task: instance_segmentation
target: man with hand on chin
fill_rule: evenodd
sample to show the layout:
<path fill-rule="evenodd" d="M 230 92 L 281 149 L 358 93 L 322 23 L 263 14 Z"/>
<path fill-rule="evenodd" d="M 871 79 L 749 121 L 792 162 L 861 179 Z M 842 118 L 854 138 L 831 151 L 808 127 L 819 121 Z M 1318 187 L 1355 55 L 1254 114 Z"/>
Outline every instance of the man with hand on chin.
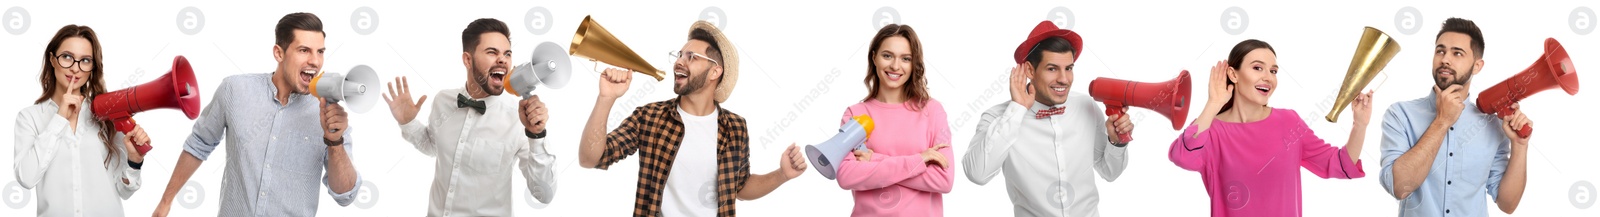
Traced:
<path fill-rule="evenodd" d="M 1526 186 L 1528 138 L 1517 135 L 1515 131 L 1532 122 L 1520 110 L 1497 117 L 1480 112 L 1469 98 L 1469 88 L 1473 75 L 1478 74 L 1484 65 L 1483 55 L 1485 44 L 1482 32 L 1471 20 L 1451 18 L 1445 21 L 1436 37 L 1436 46 L 1433 51 L 1432 76 L 1436 84 L 1428 97 L 1394 103 L 1387 111 L 1383 121 L 1381 185 L 1401 203 L 1400 216 L 1487 216 L 1489 210 L 1485 198 L 1494 201 L 1500 211 L 1510 214 L 1517 208 Z"/>

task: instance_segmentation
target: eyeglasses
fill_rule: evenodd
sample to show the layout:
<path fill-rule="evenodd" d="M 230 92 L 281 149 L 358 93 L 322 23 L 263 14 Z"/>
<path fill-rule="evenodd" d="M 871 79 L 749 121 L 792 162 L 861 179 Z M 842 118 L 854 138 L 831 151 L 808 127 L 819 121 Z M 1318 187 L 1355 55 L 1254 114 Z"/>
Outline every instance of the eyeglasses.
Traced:
<path fill-rule="evenodd" d="M 74 57 L 69 54 L 60 54 L 56 56 L 58 64 L 64 68 L 71 68 L 75 66 L 82 71 L 92 71 L 94 68 L 95 59 L 91 58 L 85 58 L 79 59 Z"/>
<path fill-rule="evenodd" d="M 687 61 L 691 61 L 696 58 L 704 59 L 714 64 L 721 64 L 716 61 L 702 54 L 686 51 L 672 51 L 667 54 L 674 62 L 679 61 L 684 61 L 685 57 L 690 59 Z"/>

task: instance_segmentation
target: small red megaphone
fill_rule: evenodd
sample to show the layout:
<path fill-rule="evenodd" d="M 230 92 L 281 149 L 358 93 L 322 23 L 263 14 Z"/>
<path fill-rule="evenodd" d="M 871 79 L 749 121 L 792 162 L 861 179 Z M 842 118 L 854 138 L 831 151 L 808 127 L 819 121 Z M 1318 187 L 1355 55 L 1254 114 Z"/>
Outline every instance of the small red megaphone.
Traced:
<path fill-rule="evenodd" d="M 1124 115 L 1123 109 L 1129 106 L 1141 107 L 1153 110 L 1170 120 L 1174 130 L 1181 129 L 1190 107 L 1191 79 L 1188 71 L 1184 70 L 1174 79 L 1159 83 L 1147 83 L 1108 78 L 1098 78 L 1092 81 L 1089 86 L 1090 95 L 1096 100 L 1106 104 L 1105 115 L 1111 116 Z M 1130 133 L 1119 134 L 1124 143 L 1131 141 Z"/>
<path fill-rule="evenodd" d="M 1481 92 L 1476 101 L 1480 112 L 1501 115 L 1515 113 L 1511 106 L 1532 94 L 1558 87 L 1562 88 L 1568 95 L 1575 95 L 1579 89 L 1579 82 L 1577 72 L 1568 54 L 1560 43 L 1553 38 L 1546 38 L 1545 43 L 1545 53 L 1532 65 L 1521 72 Z M 1526 124 L 1517 131 L 1518 135 L 1525 138 L 1532 134 L 1532 127 Z"/>
<path fill-rule="evenodd" d="M 174 59 L 172 69 L 166 74 L 152 81 L 133 87 L 101 94 L 93 98 L 92 111 L 98 119 L 112 121 L 117 130 L 125 134 L 131 131 L 137 124 L 131 118 L 133 114 L 153 109 L 166 108 L 181 109 L 190 120 L 195 119 L 199 114 L 201 106 L 197 82 L 190 65 L 184 56 L 178 56 Z M 141 155 L 148 152 L 152 147 L 148 144 L 136 144 L 135 147 Z"/>

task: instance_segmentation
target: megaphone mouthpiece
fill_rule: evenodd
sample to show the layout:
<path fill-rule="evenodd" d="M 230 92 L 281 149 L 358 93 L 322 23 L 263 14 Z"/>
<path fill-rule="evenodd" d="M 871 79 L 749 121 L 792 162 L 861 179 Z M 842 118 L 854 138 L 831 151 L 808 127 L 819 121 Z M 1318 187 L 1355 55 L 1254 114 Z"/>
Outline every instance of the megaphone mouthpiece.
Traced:
<path fill-rule="evenodd" d="M 311 95 L 321 98 L 329 103 L 337 103 L 343 101 L 354 111 L 358 113 L 364 113 L 371 109 L 379 96 L 375 93 L 368 91 L 368 86 L 378 84 L 378 77 L 371 67 L 364 65 L 358 65 L 350 70 L 347 75 L 334 72 L 322 72 L 313 77 L 311 84 L 312 88 Z"/>

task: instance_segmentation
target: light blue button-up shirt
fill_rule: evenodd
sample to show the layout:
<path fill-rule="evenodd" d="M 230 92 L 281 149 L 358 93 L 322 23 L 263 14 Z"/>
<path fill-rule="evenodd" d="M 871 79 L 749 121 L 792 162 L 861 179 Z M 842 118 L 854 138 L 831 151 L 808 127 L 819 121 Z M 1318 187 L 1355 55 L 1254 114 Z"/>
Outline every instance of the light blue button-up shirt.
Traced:
<path fill-rule="evenodd" d="M 230 145 L 226 150 L 226 163 L 223 176 L 219 216 L 314 216 L 317 210 L 319 185 L 326 185 L 328 180 L 323 171 L 328 162 L 326 148 L 321 131 L 319 102 L 315 97 L 302 94 L 291 94 L 285 106 L 276 99 L 277 90 L 270 80 L 271 73 L 228 76 L 220 85 L 194 125 L 192 134 L 184 145 L 185 152 L 205 161 L 225 137 Z M 355 196 L 356 188 L 343 192 L 333 192 L 329 186 L 328 194 L 341 206 L 348 206 Z M 347 153 L 354 153 L 349 130 L 345 130 L 343 147 Z M 360 186 L 361 180 L 359 174 L 354 186 Z"/>
<path fill-rule="evenodd" d="M 1472 100 L 1465 100 L 1463 110 L 1444 138 L 1426 178 L 1420 186 L 1407 197 L 1400 200 L 1400 216 L 1487 216 L 1489 200 L 1497 199 L 1499 185 L 1507 167 L 1510 151 L 1510 142 L 1500 128 L 1501 121 L 1498 117 L 1480 112 Z M 1392 196 L 1395 188 L 1393 167 L 1396 160 L 1415 145 L 1437 115 L 1436 95 L 1430 93 L 1429 97 L 1394 103 L 1387 111 L 1383 119 L 1382 164 L 1381 184 Z"/>

